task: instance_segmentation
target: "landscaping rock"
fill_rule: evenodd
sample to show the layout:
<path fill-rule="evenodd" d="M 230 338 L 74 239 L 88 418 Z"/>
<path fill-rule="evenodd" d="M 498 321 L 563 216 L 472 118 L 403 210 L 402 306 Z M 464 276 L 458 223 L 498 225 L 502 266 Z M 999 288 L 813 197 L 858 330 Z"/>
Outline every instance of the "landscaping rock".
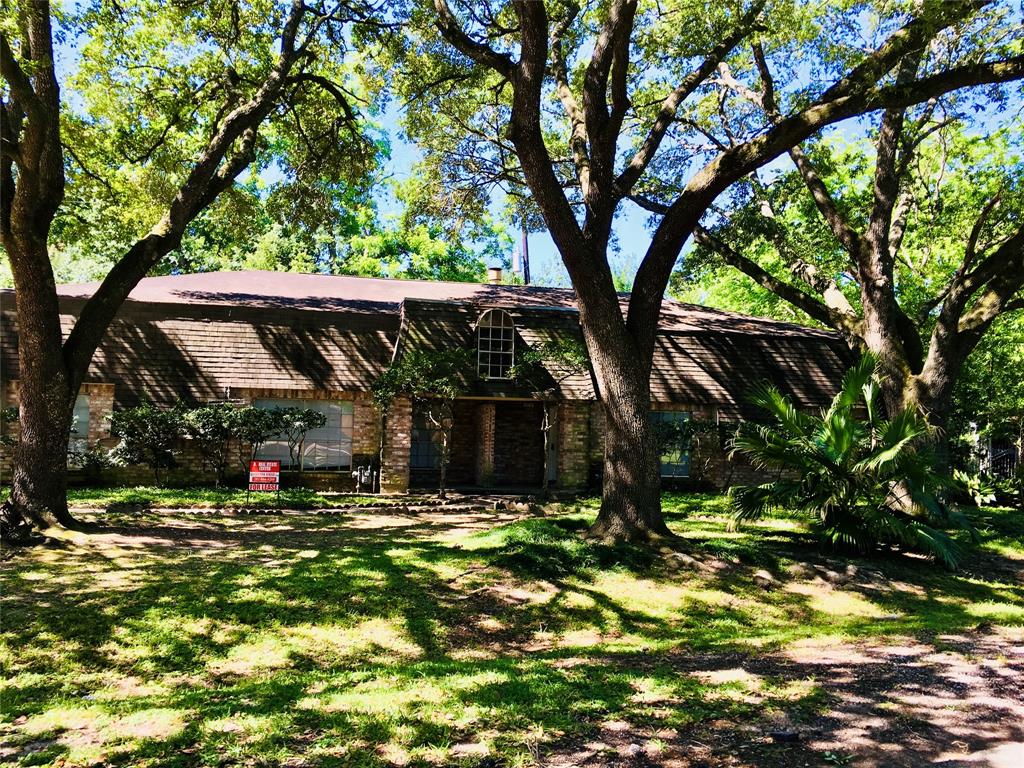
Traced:
<path fill-rule="evenodd" d="M 809 579 L 815 577 L 815 571 L 812 567 L 805 563 L 794 563 L 786 568 L 787 573 L 794 578 L 799 579 Z"/>
<path fill-rule="evenodd" d="M 674 564 L 676 568 L 689 569 L 698 569 L 701 565 L 700 561 L 693 557 L 685 553 L 679 552 L 672 552 L 668 559 L 670 563 Z"/>
<path fill-rule="evenodd" d="M 777 588 L 778 582 L 771 573 L 764 569 L 758 569 L 753 575 L 753 579 L 756 584 L 765 590 Z"/>

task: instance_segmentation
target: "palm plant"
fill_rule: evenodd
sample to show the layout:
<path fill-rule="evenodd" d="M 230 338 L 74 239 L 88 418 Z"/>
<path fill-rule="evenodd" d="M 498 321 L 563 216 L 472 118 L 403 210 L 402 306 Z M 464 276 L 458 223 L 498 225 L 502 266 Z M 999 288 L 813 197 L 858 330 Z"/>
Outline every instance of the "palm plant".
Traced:
<path fill-rule="evenodd" d="M 776 479 L 761 485 L 735 487 L 731 493 L 735 511 L 734 525 L 777 511 L 791 511 L 811 519 L 813 527 L 834 546 L 848 547 L 864 553 L 880 545 L 894 545 L 930 555 L 955 569 L 959 552 L 955 543 L 943 529 L 958 527 L 978 536 L 964 516 L 942 504 L 936 494 L 948 482 L 935 472 L 931 429 L 922 414 L 908 409 L 883 420 L 878 409 L 877 363 L 871 355 L 865 355 L 848 372 L 830 406 L 819 414 L 801 412 L 778 389 L 766 384 L 757 389 L 750 401 L 770 414 L 770 423 L 745 425 L 733 440 L 731 455 L 745 454 L 757 469 L 777 471 Z"/>

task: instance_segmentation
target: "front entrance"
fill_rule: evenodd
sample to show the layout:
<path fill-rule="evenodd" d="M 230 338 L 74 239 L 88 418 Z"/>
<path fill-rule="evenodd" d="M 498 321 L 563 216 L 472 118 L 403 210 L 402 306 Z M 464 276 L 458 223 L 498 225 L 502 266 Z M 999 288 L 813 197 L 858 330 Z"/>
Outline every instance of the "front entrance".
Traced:
<path fill-rule="evenodd" d="M 522 486 L 541 487 L 544 467 L 542 421 L 542 404 L 533 402 L 497 402 L 495 406 L 494 447 L 494 483 L 499 486 Z"/>
<path fill-rule="evenodd" d="M 451 486 L 490 486 L 506 488 L 536 489 L 541 487 L 544 468 L 543 407 L 542 403 L 523 401 L 476 401 L 464 400 L 455 402 L 447 482 Z M 439 479 L 440 433 L 421 412 L 414 410 L 410 457 L 410 479 L 412 485 L 426 488 L 435 484 Z M 549 480 L 555 480 L 557 429 L 552 426 L 551 435 Z"/>

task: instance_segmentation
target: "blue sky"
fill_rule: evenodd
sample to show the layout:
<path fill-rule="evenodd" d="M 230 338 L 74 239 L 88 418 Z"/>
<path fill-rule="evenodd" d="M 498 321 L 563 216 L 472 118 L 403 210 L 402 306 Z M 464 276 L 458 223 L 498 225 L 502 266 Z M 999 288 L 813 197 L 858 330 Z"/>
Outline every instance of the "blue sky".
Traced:
<path fill-rule="evenodd" d="M 649 245 L 651 237 L 647 225 L 650 215 L 629 201 L 621 206 L 615 225 L 618 252 L 611 256 L 613 271 L 632 274 Z M 413 144 L 404 140 L 400 125 L 401 112 L 393 100 L 388 110 L 378 118 L 381 130 L 387 135 L 391 148 L 391 156 L 385 164 L 383 177 L 398 180 L 407 178 L 422 155 Z M 553 242 L 546 231 L 529 235 L 532 275 L 535 282 L 552 285 L 569 285 L 569 280 Z M 61 79 L 77 66 L 79 50 L 72 38 L 57 47 L 58 68 Z M 862 120 L 851 120 L 830 129 L 832 133 L 848 140 L 864 138 L 866 123 Z M 380 211 L 385 215 L 397 212 L 398 204 L 387 184 L 380 184 L 376 197 Z M 992 122 L 999 123 L 1013 115 L 1020 119 L 1020 98 L 1012 98 L 1010 110 Z M 788 168 L 788 160 L 784 157 L 777 160 L 768 167 L 768 171 Z M 278 175 L 277 170 L 271 169 L 262 174 L 265 181 L 272 182 Z M 993 123 L 982 116 L 978 128 L 982 130 L 993 127 Z M 495 213 L 502 205 L 500 193 L 494 200 Z M 75 103 L 75 94 L 68 88 L 64 94 Z M 1019 13 L 1024 13 L 1024 5 Z M 514 239 L 518 242 L 518 233 Z"/>
<path fill-rule="evenodd" d="M 613 271 L 618 272 L 625 268 L 632 273 L 648 247 L 651 237 L 646 227 L 649 214 L 628 201 L 623 205 L 615 227 L 620 249 L 619 253 L 611 257 Z M 422 154 L 415 145 L 403 139 L 399 123 L 401 115 L 398 107 L 394 103 L 381 118 L 381 128 L 386 133 L 391 144 L 391 157 L 385 165 L 384 175 L 398 181 L 409 177 L 417 161 L 421 159 Z M 570 283 L 565 268 L 550 236 L 545 232 L 531 233 L 528 238 L 530 254 L 531 276 L 534 283 L 569 287 Z M 396 213 L 399 206 L 386 185 L 382 185 L 375 197 L 382 214 Z M 498 195 L 495 200 L 495 212 L 502 204 Z M 514 240 L 518 245 L 519 237 L 517 233 Z"/>

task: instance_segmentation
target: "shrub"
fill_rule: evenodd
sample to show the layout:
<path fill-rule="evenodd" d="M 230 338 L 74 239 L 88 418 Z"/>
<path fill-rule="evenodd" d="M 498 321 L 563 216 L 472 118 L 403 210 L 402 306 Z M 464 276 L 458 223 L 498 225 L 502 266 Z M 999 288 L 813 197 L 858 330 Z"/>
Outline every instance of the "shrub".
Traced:
<path fill-rule="evenodd" d="M 170 409 L 162 409 L 148 402 L 132 408 L 115 411 L 110 416 L 112 436 L 121 440 L 112 452 L 112 460 L 122 464 L 143 464 L 151 468 L 157 485 L 161 484 L 160 470 L 177 467 L 177 463 L 172 449 L 184 433 L 184 410 L 179 404 Z"/>
<path fill-rule="evenodd" d="M 878 416 L 876 362 L 867 354 L 847 374 L 831 406 L 819 415 L 803 413 L 775 388 L 767 385 L 757 390 L 751 401 L 769 413 L 772 423 L 745 426 L 733 440 L 733 453 L 746 454 L 757 468 L 778 471 L 778 479 L 761 485 L 735 487 L 732 492 L 736 524 L 762 516 L 772 510 L 791 511 L 810 516 L 816 529 L 830 542 L 866 552 L 880 544 L 896 545 L 931 555 L 953 568 L 957 565 L 957 546 L 942 529 L 957 526 L 977 535 L 963 516 L 939 502 L 935 493 L 947 483 L 935 473 L 930 428 L 919 412 L 904 411 L 885 421 Z M 867 418 L 857 417 L 860 408 Z"/>
<path fill-rule="evenodd" d="M 302 470 L 302 464 L 301 460 L 305 438 L 310 430 L 321 428 L 327 424 L 327 418 L 325 414 L 314 409 L 289 407 L 290 408 L 278 409 L 282 427 L 281 432 L 287 440 L 292 466 Z"/>
<path fill-rule="evenodd" d="M 285 421 L 283 414 L 284 409 L 263 409 L 252 406 L 235 409 L 234 420 L 234 433 L 238 441 L 238 456 L 243 472 L 247 472 L 251 461 L 255 460 L 262 446 L 266 441 L 279 435 L 284 431 Z"/>
<path fill-rule="evenodd" d="M 217 403 L 188 410 L 183 413 L 183 427 L 185 436 L 191 439 L 202 457 L 205 466 L 214 470 L 216 486 L 220 486 L 225 480 L 230 460 L 229 452 L 231 440 L 236 437 L 238 429 L 237 408 L 227 403 Z"/>
<path fill-rule="evenodd" d="M 102 471 L 112 466 L 113 462 L 111 452 L 102 447 L 98 442 L 91 445 L 86 444 L 69 446 L 68 461 L 69 467 L 80 470 L 87 480 L 91 483 L 96 483 L 101 479 Z"/>

